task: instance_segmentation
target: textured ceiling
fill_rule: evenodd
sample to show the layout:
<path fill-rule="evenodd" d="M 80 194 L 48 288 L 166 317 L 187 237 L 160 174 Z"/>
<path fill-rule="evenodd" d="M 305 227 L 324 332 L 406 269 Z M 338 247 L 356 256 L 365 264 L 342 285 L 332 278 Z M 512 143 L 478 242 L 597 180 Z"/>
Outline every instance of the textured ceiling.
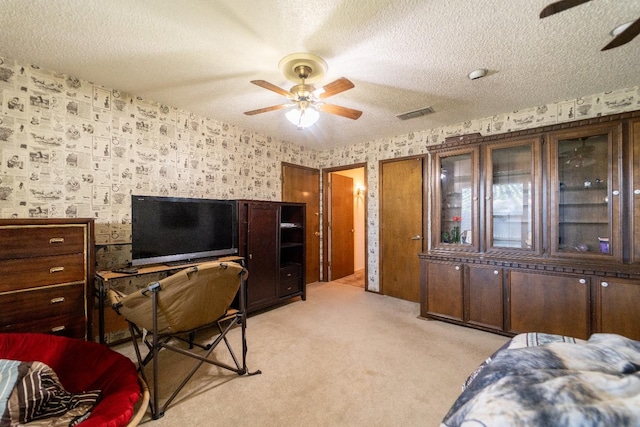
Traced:
<path fill-rule="evenodd" d="M 599 50 L 610 41 L 613 27 L 640 17 L 640 0 L 594 0 L 541 21 L 539 11 L 552 0 L 215 0 L 1 0 L 0 5 L 0 55 L 50 69 L 243 128 L 312 148 L 325 149 L 409 133 L 640 84 L 640 37 L 626 45 L 603 53 Z M 327 76 L 315 86 L 321 86 L 343 76 L 355 83 L 355 88 L 331 97 L 326 101 L 365 112 L 357 121 L 322 113 L 319 122 L 311 128 L 299 131 L 285 119 L 283 110 L 248 117 L 242 112 L 287 102 L 284 97 L 254 85 L 249 80 L 262 79 L 288 90 L 293 84 L 282 76 L 277 65 L 283 56 L 296 52 L 311 52 L 324 58 L 328 64 Z M 395 115 L 428 106 L 432 106 L 436 113 L 401 122 Z M 488 77 L 472 81 L 466 75 L 475 68 L 488 68 Z"/>

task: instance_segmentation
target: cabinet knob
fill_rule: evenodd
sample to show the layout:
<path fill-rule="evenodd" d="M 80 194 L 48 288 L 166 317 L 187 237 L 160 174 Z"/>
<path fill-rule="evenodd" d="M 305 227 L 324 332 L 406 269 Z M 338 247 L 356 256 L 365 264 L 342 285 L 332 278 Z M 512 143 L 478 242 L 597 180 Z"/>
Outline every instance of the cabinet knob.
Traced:
<path fill-rule="evenodd" d="M 607 287 L 609 286 L 609 283 L 607 282 L 601 282 L 601 286 L 606 288 Z"/>
<path fill-rule="evenodd" d="M 640 195 L 640 189 L 635 189 L 634 192 L 635 195 Z"/>
<path fill-rule="evenodd" d="M 586 283 L 586 279 L 582 278 L 580 280 L 579 278 L 579 283 L 584 284 Z"/>
<path fill-rule="evenodd" d="M 421 240 L 421 236 L 420 235 L 416 235 L 412 237 L 411 236 L 411 240 Z"/>
<path fill-rule="evenodd" d="M 499 271 L 498 270 L 494 270 L 493 273 L 494 275 L 498 275 L 499 273 Z"/>
<path fill-rule="evenodd" d="M 617 196 L 621 193 L 617 190 L 613 190 L 615 191 L 612 191 L 612 194 L 615 196 Z"/>
<path fill-rule="evenodd" d="M 460 266 L 456 265 L 455 268 L 456 271 L 459 271 L 460 270 Z"/>

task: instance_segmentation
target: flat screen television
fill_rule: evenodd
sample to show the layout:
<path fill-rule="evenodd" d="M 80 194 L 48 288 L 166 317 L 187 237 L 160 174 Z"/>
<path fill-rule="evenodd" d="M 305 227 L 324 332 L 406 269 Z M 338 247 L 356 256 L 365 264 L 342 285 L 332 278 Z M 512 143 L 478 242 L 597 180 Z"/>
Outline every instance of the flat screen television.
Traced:
<path fill-rule="evenodd" d="M 201 258 L 210 258 L 238 254 L 238 219 L 237 202 L 232 200 L 221 200 L 132 195 L 132 265 L 187 262 Z"/>

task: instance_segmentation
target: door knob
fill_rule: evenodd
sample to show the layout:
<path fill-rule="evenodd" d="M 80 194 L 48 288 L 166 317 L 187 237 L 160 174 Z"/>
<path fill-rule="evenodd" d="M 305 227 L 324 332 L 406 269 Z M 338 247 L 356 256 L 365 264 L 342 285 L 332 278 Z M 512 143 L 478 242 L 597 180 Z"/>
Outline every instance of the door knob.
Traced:
<path fill-rule="evenodd" d="M 315 236 L 319 236 L 321 234 L 317 231 L 315 232 L 314 233 Z"/>

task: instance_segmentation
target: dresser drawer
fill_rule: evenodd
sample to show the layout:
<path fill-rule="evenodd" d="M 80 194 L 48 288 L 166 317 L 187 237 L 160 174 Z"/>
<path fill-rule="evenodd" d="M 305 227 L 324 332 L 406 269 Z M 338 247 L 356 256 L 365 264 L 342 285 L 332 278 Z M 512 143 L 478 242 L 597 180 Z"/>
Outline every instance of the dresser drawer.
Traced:
<path fill-rule="evenodd" d="M 40 256 L 45 256 L 78 253 L 83 253 L 86 247 L 85 234 L 86 227 L 72 226 L 6 226 L 0 228 L 0 260 Z"/>
<path fill-rule="evenodd" d="M 84 299 L 84 285 L 61 286 L 11 293 L 0 295 L 0 326 L 4 327 L 8 325 L 28 322 L 63 315 L 85 319 Z"/>
<path fill-rule="evenodd" d="M 80 339 L 85 339 L 87 334 L 87 323 L 85 318 L 70 314 L 65 314 L 44 319 L 36 320 L 20 323 L 0 326 L 0 332 L 24 332 L 52 334 Z"/>
<path fill-rule="evenodd" d="M 85 280 L 85 255 L 81 253 L 46 257 L 40 257 L 20 259 L 0 260 L 0 292 L 38 287 L 47 285 L 73 282 Z"/>

